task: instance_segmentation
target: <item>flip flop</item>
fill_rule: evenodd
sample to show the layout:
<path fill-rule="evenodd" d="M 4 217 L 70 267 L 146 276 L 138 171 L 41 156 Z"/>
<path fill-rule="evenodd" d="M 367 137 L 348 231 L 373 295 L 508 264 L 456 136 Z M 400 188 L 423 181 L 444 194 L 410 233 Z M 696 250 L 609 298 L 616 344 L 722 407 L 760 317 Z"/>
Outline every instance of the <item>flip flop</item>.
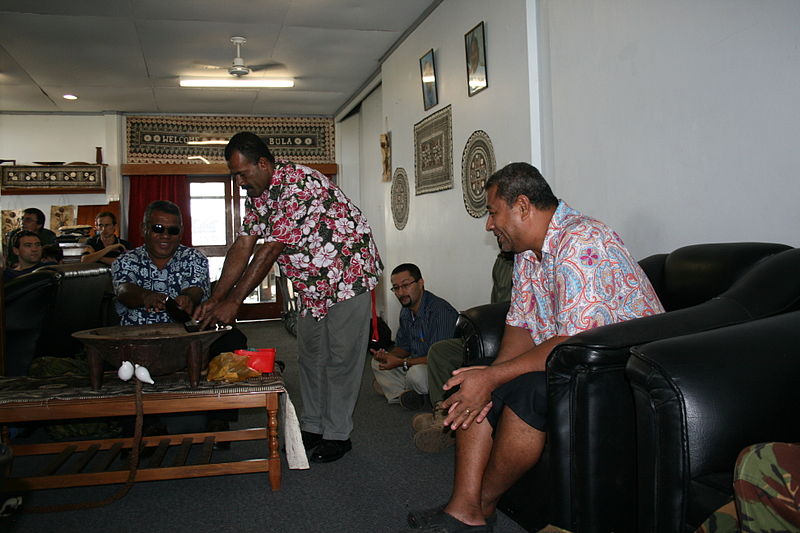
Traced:
<path fill-rule="evenodd" d="M 426 518 L 429 520 L 427 524 L 402 531 L 401 533 L 493 533 L 493 526 L 488 524 L 482 525 L 469 525 L 446 513 L 440 509 L 437 513 L 435 509 L 414 513 L 409 513 L 408 519 L 410 524 L 413 515 L 417 518 L 421 518 L 421 513 L 425 513 Z"/>
<path fill-rule="evenodd" d="M 407 522 L 410 527 L 414 529 L 418 529 L 423 528 L 437 521 L 439 516 L 445 514 L 444 511 L 446 504 L 441 505 L 433 508 L 415 511 L 410 511 L 407 516 Z M 488 525 L 493 527 L 497 521 L 497 514 L 496 511 L 486 518 L 486 520 Z"/>

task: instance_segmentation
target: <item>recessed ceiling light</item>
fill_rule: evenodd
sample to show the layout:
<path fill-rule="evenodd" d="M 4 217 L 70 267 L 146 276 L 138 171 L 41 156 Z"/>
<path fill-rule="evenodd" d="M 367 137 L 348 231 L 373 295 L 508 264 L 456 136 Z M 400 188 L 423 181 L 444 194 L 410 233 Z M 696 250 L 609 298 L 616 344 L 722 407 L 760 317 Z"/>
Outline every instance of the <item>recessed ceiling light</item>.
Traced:
<path fill-rule="evenodd" d="M 233 79 L 207 78 L 203 79 L 197 78 L 194 79 L 180 78 L 180 87 L 200 87 L 213 88 L 217 87 L 228 88 L 280 88 L 293 87 L 295 82 L 291 79 Z"/>
<path fill-rule="evenodd" d="M 63 97 L 64 99 L 69 100 L 76 100 L 79 98 L 75 95 L 71 94 L 64 94 Z"/>

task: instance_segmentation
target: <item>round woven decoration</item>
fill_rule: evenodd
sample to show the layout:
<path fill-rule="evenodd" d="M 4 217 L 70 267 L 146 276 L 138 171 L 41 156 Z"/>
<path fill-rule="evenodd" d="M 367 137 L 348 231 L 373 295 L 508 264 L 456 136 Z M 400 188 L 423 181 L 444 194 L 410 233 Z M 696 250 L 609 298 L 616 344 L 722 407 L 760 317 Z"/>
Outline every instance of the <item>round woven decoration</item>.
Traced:
<path fill-rule="evenodd" d="M 472 217 L 479 218 L 486 214 L 486 193 L 484 186 L 489 177 L 494 173 L 496 165 L 493 147 L 488 134 L 481 130 L 477 130 L 468 139 L 462 155 L 462 186 L 465 208 Z"/>
<path fill-rule="evenodd" d="M 399 230 L 404 230 L 408 219 L 410 191 L 407 173 L 402 167 L 398 167 L 395 171 L 392 181 L 391 192 L 391 209 L 395 227 Z"/>

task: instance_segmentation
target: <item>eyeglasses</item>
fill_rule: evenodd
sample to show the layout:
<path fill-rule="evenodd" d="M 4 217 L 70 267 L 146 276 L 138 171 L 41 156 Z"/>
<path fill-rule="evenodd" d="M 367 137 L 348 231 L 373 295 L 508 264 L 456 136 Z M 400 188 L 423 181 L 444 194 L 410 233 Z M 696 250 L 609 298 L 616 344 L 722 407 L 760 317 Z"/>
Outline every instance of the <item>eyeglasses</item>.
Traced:
<path fill-rule="evenodd" d="M 414 281 L 404 283 L 399 285 L 396 285 L 392 286 L 390 290 L 394 293 L 402 289 L 403 290 L 407 289 L 413 284 L 418 282 L 420 280 L 412 280 Z"/>
<path fill-rule="evenodd" d="M 164 233 L 165 231 L 170 235 L 178 235 L 181 230 L 180 226 L 165 226 L 161 224 L 153 224 L 150 228 L 152 232 L 160 234 Z"/>

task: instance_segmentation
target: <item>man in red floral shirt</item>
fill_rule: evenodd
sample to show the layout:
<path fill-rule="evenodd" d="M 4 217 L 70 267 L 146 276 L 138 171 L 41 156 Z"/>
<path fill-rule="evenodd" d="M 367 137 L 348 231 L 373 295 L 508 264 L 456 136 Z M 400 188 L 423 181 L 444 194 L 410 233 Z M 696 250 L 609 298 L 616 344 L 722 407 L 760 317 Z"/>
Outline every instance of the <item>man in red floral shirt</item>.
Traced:
<path fill-rule="evenodd" d="M 300 318 L 297 325 L 301 389 L 303 412 L 300 422 L 304 444 L 314 462 L 334 462 L 351 449 L 352 415 L 360 385 L 369 338 L 368 327 L 371 310 L 370 293 L 378 283 L 382 265 L 369 225 L 360 210 L 326 176 L 308 167 L 276 160 L 262 140 L 253 133 L 243 132 L 233 135 L 224 152 L 233 179 L 247 193 L 246 212 L 240 234 L 227 253 L 223 271 L 212 296 L 194 314 L 203 326 L 214 322 L 233 323 L 242 300 L 262 281 L 277 260 L 282 273 L 291 280 L 300 302 Z"/>

